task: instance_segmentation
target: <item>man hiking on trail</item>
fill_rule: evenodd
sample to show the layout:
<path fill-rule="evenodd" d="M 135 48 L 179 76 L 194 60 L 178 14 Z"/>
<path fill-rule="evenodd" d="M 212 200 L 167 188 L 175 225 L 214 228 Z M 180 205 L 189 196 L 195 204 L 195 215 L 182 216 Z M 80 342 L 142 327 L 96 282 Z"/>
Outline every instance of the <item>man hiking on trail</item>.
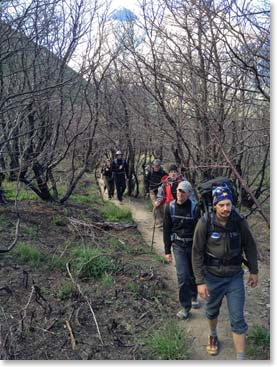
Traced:
<path fill-rule="evenodd" d="M 106 159 L 105 164 L 101 171 L 101 177 L 104 181 L 105 186 L 104 188 L 104 192 L 106 188 L 108 193 L 108 198 L 111 199 L 114 195 L 114 180 L 113 173 L 111 165 L 111 161 L 108 159 Z"/>
<path fill-rule="evenodd" d="M 122 158 L 122 153 L 121 151 L 117 151 L 115 155 L 115 160 L 113 161 L 112 168 L 115 183 L 117 192 L 117 197 L 120 203 L 122 203 L 123 198 L 123 194 L 126 188 L 126 178 L 128 178 L 128 169 L 126 161 Z"/>
<path fill-rule="evenodd" d="M 162 181 L 162 184 L 158 189 L 157 197 L 155 202 L 154 203 L 154 207 L 159 209 L 163 214 L 164 212 L 165 204 L 169 204 L 171 201 L 176 199 L 177 189 L 178 184 L 183 180 L 182 176 L 178 174 L 178 170 L 177 165 L 173 164 L 169 167 L 169 172 L 168 176 L 164 176 L 161 181 Z"/>
<path fill-rule="evenodd" d="M 249 229 L 247 222 L 232 206 L 233 198 L 232 194 L 229 188 L 225 185 L 213 189 L 212 193 L 214 213 L 209 215 L 204 214 L 198 222 L 194 234 L 192 256 L 192 261 L 198 292 L 201 297 L 206 300 L 206 316 L 208 320 L 210 331 L 208 338 L 207 352 L 211 355 L 216 355 L 219 351 L 217 332 L 217 320 L 224 295 L 227 297 L 228 312 L 233 335 L 233 340 L 238 359 L 245 359 L 245 334 L 248 328 L 244 316 L 245 289 L 244 288 L 242 264 L 244 260 L 242 255 L 245 255 L 249 269 L 248 285 L 253 288 L 257 286 L 258 281 L 257 250 L 255 241 Z"/>
<path fill-rule="evenodd" d="M 158 192 L 158 189 L 162 182 L 162 178 L 166 176 L 168 176 L 161 166 L 161 162 L 158 158 L 153 161 L 152 167 L 145 176 L 144 181 L 145 192 L 147 196 L 149 196 L 152 202 L 153 206 L 153 212 L 155 223 L 160 228 L 163 224 L 163 207 L 161 206 L 157 207 L 156 208 L 154 204 L 156 200 Z"/>
<path fill-rule="evenodd" d="M 193 235 L 197 219 L 196 216 L 196 202 L 190 199 L 192 188 L 191 184 L 187 181 L 183 181 L 178 184 L 177 191 L 177 199 L 172 201 L 166 205 L 164 217 L 164 226 L 163 233 L 165 249 L 165 257 L 168 262 L 172 262 L 171 247 L 173 250 L 176 266 L 177 278 L 179 290 L 179 299 L 182 309 L 177 313 L 177 317 L 186 320 L 189 318 L 191 308 L 199 308 L 200 304 L 197 300 L 197 289 L 194 278 L 192 267 L 192 251 Z"/>

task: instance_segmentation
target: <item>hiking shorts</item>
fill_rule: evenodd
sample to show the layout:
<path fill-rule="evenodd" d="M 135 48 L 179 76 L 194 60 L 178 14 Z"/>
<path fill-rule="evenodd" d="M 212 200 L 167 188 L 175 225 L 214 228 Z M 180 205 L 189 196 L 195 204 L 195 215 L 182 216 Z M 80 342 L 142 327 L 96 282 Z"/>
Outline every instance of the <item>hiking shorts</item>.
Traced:
<path fill-rule="evenodd" d="M 215 319 L 219 316 L 220 308 L 225 295 L 227 299 L 227 305 L 229 314 L 229 318 L 231 326 L 233 332 L 237 334 L 242 334 L 246 332 L 248 328 L 247 324 L 244 318 L 244 314 L 245 292 L 243 278 L 243 270 L 232 276 L 224 277 L 216 276 L 208 272 L 205 273 L 205 282 L 208 288 L 209 294 L 206 304 L 206 317 L 211 320 Z"/>

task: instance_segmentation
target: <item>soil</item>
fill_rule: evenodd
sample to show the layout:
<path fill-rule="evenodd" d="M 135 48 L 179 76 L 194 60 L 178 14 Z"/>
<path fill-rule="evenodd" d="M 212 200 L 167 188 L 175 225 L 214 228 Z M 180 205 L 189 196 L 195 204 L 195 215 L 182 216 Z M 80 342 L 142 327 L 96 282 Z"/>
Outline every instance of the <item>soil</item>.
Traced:
<path fill-rule="evenodd" d="M 152 359 L 141 339 L 166 319 L 176 319 L 175 314 L 179 310 L 175 266 L 171 264 L 162 263 L 151 251 L 153 228 L 153 219 L 146 200 L 133 198 L 124 200 L 124 207 L 128 207 L 132 212 L 137 228 L 128 228 L 122 231 L 114 230 L 104 231 L 100 228 L 93 226 L 86 227 L 83 223 L 95 223 L 103 220 L 96 207 L 90 203 L 81 203 L 71 200 L 63 206 L 35 201 L 24 200 L 20 202 L 21 224 L 18 244 L 13 251 L 0 256 L 0 357 L 4 360 L 130 360 L 138 359 L 145 360 Z M 212 359 L 231 360 L 235 358 L 225 303 L 220 314 L 218 331 L 221 344 L 220 355 L 210 358 L 205 351 L 207 335 L 207 325 L 204 315 L 204 302 L 199 310 L 193 310 L 191 318 L 187 321 L 178 321 L 187 331 L 190 337 L 191 351 L 191 360 L 205 360 Z M 247 288 L 246 315 L 249 327 L 255 324 L 262 325 L 269 329 L 270 295 L 269 242 L 264 232 L 259 228 L 260 246 L 260 285 L 254 290 Z M 110 277 L 106 277 L 106 281 L 78 276 L 73 267 L 73 249 L 84 247 L 96 248 L 102 252 L 103 256 L 112 258 L 114 269 Z M 12 242 L 16 215 L 14 207 L 10 205 L 6 207 L 0 207 L 0 239 L 1 247 Z M 44 256 L 36 265 L 23 258 L 18 251 L 19 245 L 25 243 L 35 248 Z M 153 246 L 156 252 L 163 256 L 162 230 L 156 229 Z M 69 218 L 78 218 L 79 226 L 73 226 Z M 72 291 L 66 294 L 65 290 L 70 285 Z"/>

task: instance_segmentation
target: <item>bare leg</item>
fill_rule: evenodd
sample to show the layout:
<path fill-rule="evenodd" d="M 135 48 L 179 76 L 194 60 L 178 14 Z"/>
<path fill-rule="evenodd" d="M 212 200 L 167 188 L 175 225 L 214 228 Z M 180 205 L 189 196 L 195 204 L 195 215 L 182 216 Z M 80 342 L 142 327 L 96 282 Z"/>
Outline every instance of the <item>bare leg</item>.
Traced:
<path fill-rule="evenodd" d="M 217 319 L 212 319 L 214 320 L 208 320 L 211 334 L 212 336 L 212 333 L 216 331 L 217 323 Z"/>
<path fill-rule="evenodd" d="M 237 359 L 244 359 L 245 347 L 245 334 L 238 334 L 233 332 L 233 340 L 235 348 L 237 355 Z"/>

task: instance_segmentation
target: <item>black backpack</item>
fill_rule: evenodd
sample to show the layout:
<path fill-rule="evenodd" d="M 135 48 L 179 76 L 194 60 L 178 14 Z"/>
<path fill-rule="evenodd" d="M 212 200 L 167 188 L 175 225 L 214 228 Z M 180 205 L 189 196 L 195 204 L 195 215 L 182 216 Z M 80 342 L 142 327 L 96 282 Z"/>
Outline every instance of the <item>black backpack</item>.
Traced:
<path fill-rule="evenodd" d="M 209 216 L 213 211 L 212 192 L 215 187 L 227 185 L 233 197 L 233 205 L 236 207 L 238 203 L 238 194 L 237 189 L 234 183 L 231 179 L 224 177 L 218 177 L 202 183 L 197 188 L 200 195 L 199 203 L 198 207 L 202 214 L 205 213 Z"/>

